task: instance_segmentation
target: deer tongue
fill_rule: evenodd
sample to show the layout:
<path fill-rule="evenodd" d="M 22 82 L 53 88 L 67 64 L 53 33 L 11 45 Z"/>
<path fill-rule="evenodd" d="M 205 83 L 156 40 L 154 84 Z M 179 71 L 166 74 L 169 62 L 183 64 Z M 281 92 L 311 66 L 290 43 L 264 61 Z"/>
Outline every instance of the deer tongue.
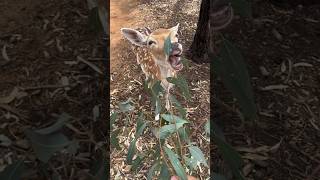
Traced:
<path fill-rule="evenodd" d="M 181 61 L 180 55 L 170 55 L 169 58 L 169 62 L 171 66 L 174 70 L 178 71 L 182 70 L 183 66 L 183 65 Z"/>

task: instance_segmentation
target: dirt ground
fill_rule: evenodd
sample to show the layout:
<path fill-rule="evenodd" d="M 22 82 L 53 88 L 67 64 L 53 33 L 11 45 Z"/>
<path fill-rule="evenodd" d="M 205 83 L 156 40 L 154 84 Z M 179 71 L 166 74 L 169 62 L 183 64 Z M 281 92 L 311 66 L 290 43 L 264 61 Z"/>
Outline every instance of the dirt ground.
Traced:
<path fill-rule="evenodd" d="M 18 1 L 5 1 L 0 1 L 0 45 L 1 49 L 0 62 L 0 135 L 4 135 L 11 140 L 11 144 L 5 146 L 1 143 L 0 150 L 0 172 L 9 164 L 19 159 L 24 159 L 27 167 L 26 179 L 44 179 L 59 178 L 56 174 L 60 174 L 61 179 L 83 179 L 90 168 L 90 161 L 95 159 L 95 155 L 103 146 L 106 142 L 107 124 L 99 116 L 94 121 L 93 108 L 104 114 L 100 105 L 107 104 L 103 98 L 103 84 L 107 81 L 104 75 L 104 68 L 102 55 L 105 50 L 102 33 L 97 33 L 89 29 L 88 20 L 89 10 L 86 2 L 77 0 L 59 1 L 48 0 L 38 1 L 34 0 Z M 63 131 L 68 134 L 68 138 L 78 140 L 80 147 L 76 156 L 68 156 L 62 153 L 53 157 L 48 164 L 40 163 L 36 158 L 23 132 L 27 128 L 35 128 L 44 127 L 53 123 L 63 111 L 72 117 L 67 126 Z M 78 62 L 79 58 L 84 60 Z"/>
<path fill-rule="evenodd" d="M 319 92 L 320 82 L 319 77 L 320 56 L 319 52 L 320 34 L 320 20 L 319 5 L 289 6 L 282 8 L 275 6 L 268 1 L 262 1 L 256 0 L 253 5 L 253 19 L 251 20 L 236 16 L 231 25 L 223 31 L 225 36 L 239 46 L 247 62 L 252 81 L 259 116 L 254 127 L 242 126 L 241 121 L 235 112 L 238 109 L 234 100 L 217 77 L 213 78 L 214 95 L 215 101 L 213 111 L 214 119 L 223 129 L 228 142 L 234 146 L 240 153 L 244 160 L 243 172 L 247 179 L 286 180 L 316 179 L 320 176 L 319 171 L 320 158 L 319 129 L 320 125 Z M 136 17 L 132 15 L 130 22 L 138 21 L 143 18 L 142 26 L 159 27 L 166 24 L 173 25 L 172 19 L 181 23 L 187 22 L 193 24 L 197 19 L 196 15 L 197 11 L 187 11 L 184 6 L 190 7 L 192 3 L 188 1 L 181 1 L 177 4 L 166 3 L 156 4 L 152 2 L 139 4 L 139 12 L 145 12 L 143 16 Z M 125 100 L 137 94 L 141 94 L 141 84 L 134 85 L 137 79 L 140 83 L 142 78 L 140 68 L 131 61 L 126 61 L 120 67 L 123 80 L 119 79 L 119 70 L 111 70 L 114 79 L 111 85 L 111 103 L 116 110 L 116 102 Z M 224 170 L 226 175 L 231 173 L 218 155 L 214 143 L 211 150 L 212 161 L 211 166 L 212 171 Z M 184 72 L 190 81 L 204 80 L 208 81 L 207 71 L 202 71 L 207 65 L 190 64 L 191 68 L 197 69 L 205 73 L 199 76 L 190 69 Z M 196 25 L 186 25 L 181 32 L 186 34 L 182 40 L 185 46 L 189 48 Z M 120 42 L 121 46 L 118 50 L 117 62 L 122 60 L 119 56 L 129 60 L 134 58 L 130 51 L 127 56 L 128 48 L 127 43 Z M 126 154 L 120 153 L 113 155 L 118 163 L 122 162 Z M 116 85 L 119 80 L 121 84 L 131 81 L 132 86 L 121 90 L 122 85 Z M 125 24 L 141 28 L 141 23 Z M 179 13 L 171 16 L 170 12 L 173 8 Z M 125 164 L 121 166 L 115 166 L 120 172 L 121 167 L 125 170 Z M 157 17 L 157 21 L 150 21 L 150 16 Z M 193 114 L 189 116 L 194 117 L 196 123 L 199 116 Z M 208 92 L 207 85 L 203 92 Z M 124 148 L 128 147 L 128 141 Z M 137 99 L 137 104 L 141 105 Z"/>
<path fill-rule="evenodd" d="M 219 100 L 214 102 L 214 120 L 223 128 L 228 141 L 239 150 L 245 161 L 244 172 L 247 179 L 286 180 L 319 179 L 320 175 L 319 169 L 320 165 L 320 104 L 319 100 L 320 96 L 320 70 L 320 5 L 288 6 L 277 7 L 267 1 L 254 1 L 253 8 L 253 20 L 236 18 L 228 28 L 224 30 L 225 36 L 239 46 L 244 55 L 249 68 L 259 114 L 256 128 L 240 128 L 241 121 L 234 112 L 236 108 L 234 101 L 218 79 L 214 77 L 215 98 Z M 218 163 L 213 169 L 220 169 Z M 228 105 L 229 109 L 225 107 L 221 101 Z"/>
<path fill-rule="evenodd" d="M 131 98 L 136 108 L 133 114 L 133 118 L 129 120 L 124 117 L 116 121 L 115 126 L 115 130 L 121 130 L 119 135 L 121 151 L 115 150 L 111 152 L 111 179 L 146 179 L 146 175 L 151 166 L 152 161 L 148 160 L 142 166 L 141 170 L 136 174 L 129 171 L 131 166 L 125 164 L 128 148 L 130 143 L 133 139 L 138 112 L 142 110 L 148 117 L 147 121 L 151 123 L 155 123 L 153 111 L 151 107 L 151 98 L 147 95 L 142 84 L 145 78 L 141 69 L 136 62 L 135 56 L 132 51 L 129 42 L 122 37 L 120 33 L 120 28 L 139 28 L 148 27 L 152 30 L 159 28 L 170 28 L 180 23 L 179 33 L 180 39 L 185 49 L 189 47 L 192 40 L 192 36 L 195 30 L 200 3 L 200 1 L 178 1 L 174 0 L 166 1 L 136 1 L 112 0 L 110 5 L 111 9 L 110 29 L 111 35 L 111 45 L 110 49 L 111 53 L 111 82 L 110 86 L 111 104 L 111 111 L 115 111 L 119 112 L 118 103 Z M 209 118 L 209 64 L 197 65 L 190 62 L 189 68 L 185 68 L 182 73 L 186 78 L 191 91 L 192 97 L 188 103 L 181 99 L 179 100 L 187 110 L 188 114 L 188 120 L 191 120 L 190 128 L 196 130 L 192 139 L 194 143 L 195 141 L 205 154 L 209 162 L 209 140 L 204 138 L 204 132 L 203 128 L 204 124 Z M 154 145 L 158 142 L 157 141 L 149 128 L 137 144 L 138 148 L 141 153 L 154 149 Z M 209 178 L 208 169 L 203 168 L 203 173 L 198 173 L 201 179 Z"/>
<path fill-rule="evenodd" d="M 1 50 L 0 61 L 0 135 L 4 135 L 12 141 L 11 145 L 0 145 L 0 171 L 18 159 L 24 158 L 28 169 L 24 179 L 50 179 L 56 174 L 60 174 L 62 179 L 81 179 L 90 169 L 90 161 L 95 158 L 95 154 L 107 141 L 106 133 L 107 127 L 105 120 L 95 120 L 93 111 L 98 108 L 103 113 L 102 105 L 107 104 L 104 83 L 109 81 L 99 71 L 103 71 L 106 65 L 102 57 L 103 48 L 102 34 L 90 30 L 87 17 L 89 14 L 86 2 L 78 0 L 63 1 L 45 0 L 6 1 L 0 1 L 0 46 Z M 214 77 L 215 97 L 213 114 L 215 120 L 223 129 L 227 139 L 241 154 L 245 163 L 243 171 L 247 179 L 272 180 L 316 180 L 320 175 L 320 105 L 319 101 L 320 91 L 320 5 L 296 6 L 285 9 L 274 6 L 267 1 L 255 0 L 253 6 L 254 16 L 253 20 L 236 17 L 228 28 L 223 31 L 227 38 L 239 46 L 244 55 L 249 68 L 259 114 L 256 127 L 242 127 L 241 121 L 234 112 L 238 107 L 218 78 Z M 162 27 L 170 27 L 180 23 L 180 40 L 186 49 L 190 46 L 196 25 L 200 1 L 176 0 L 164 1 L 148 0 L 117 1 L 111 0 L 111 13 L 110 107 L 112 111 L 118 111 L 118 103 L 132 98 L 136 108 L 147 112 L 151 109 L 150 98 L 144 95 L 142 82 L 144 78 L 140 68 L 136 63 L 128 42 L 122 39 L 119 29 L 124 26 L 134 28 L 148 26 L 153 30 Z M 212 156 L 211 169 L 216 170 L 224 169 L 228 175 L 214 145 L 209 149 L 209 143 L 203 136 L 203 124 L 209 117 L 209 102 L 210 70 L 207 64 L 200 65 L 192 63 L 181 72 L 187 79 L 192 95 L 191 101 L 187 103 L 181 100 L 187 109 L 191 130 L 197 130 L 193 137 L 193 141 L 201 144 L 201 148 L 207 157 Z M 54 156 L 46 166 L 37 161 L 29 143 L 25 140 L 24 129 L 44 127 L 55 121 L 57 115 L 63 112 L 67 113 L 73 117 L 63 132 L 71 135 L 67 137 L 78 139 L 80 147 L 77 154 L 72 157 L 62 154 Z M 128 147 L 134 133 L 135 119 L 128 121 L 124 118 L 116 121 L 115 128 L 120 130 L 120 141 L 121 151 L 112 151 L 110 171 L 112 179 L 144 179 L 150 167 L 149 163 L 144 164 L 139 173 L 134 175 L 129 172 L 130 167 L 124 164 Z M 140 139 L 137 146 L 142 150 L 154 147 L 151 132 L 147 131 L 144 137 Z M 208 177 L 208 171 L 197 172 L 201 179 Z M 78 61 L 80 56 L 84 61 Z"/>

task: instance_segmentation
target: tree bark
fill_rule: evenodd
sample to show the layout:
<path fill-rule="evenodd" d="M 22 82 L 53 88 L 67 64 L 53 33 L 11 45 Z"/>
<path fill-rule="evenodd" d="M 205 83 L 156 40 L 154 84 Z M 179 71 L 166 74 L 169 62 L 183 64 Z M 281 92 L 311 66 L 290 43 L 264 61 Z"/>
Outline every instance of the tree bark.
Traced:
<path fill-rule="evenodd" d="M 202 0 L 200 10 L 198 22 L 196 32 L 191 46 L 186 56 L 196 63 L 208 63 L 211 61 L 208 57 L 208 51 L 210 40 L 211 35 L 210 35 L 209 24 L 211 24 L 213 28 L 219 29 L 223 28 L 228 24 L 229 24 L 233 16 L 233 12 L 232 9 L 228 8 L 229 4 L 229 0 Z"/>
<path fill-rule="evenodd" d="M 204 63 L 209 62 L 207 57 L 205 54 L 207 53 L 208 41 L 209 34 L 208 31 L 209 12 L 210 6 L 210 0 L 202 0 L 200 9 L 199 18 L 198 20 L 196 32 L 194 36 L 194 39 L 188 53 L 188 56 L 193 62 L 198 63 Z"/>

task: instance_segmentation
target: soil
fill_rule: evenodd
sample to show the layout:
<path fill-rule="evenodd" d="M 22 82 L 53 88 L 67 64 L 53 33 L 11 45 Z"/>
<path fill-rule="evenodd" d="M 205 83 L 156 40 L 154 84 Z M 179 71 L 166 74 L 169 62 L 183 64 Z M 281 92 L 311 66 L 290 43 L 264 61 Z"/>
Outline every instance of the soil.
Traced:
<path fill-rule="evenodd" d="M 152 30 L 159 28 L 170 28 L 180 23 L 179 33 L 180 35 L 179 41 L 183 44 L 184 48 L 188 48 L 192 42 L 192 38 L 197 20 L 197 16 L 200 6 L 199 1 L 178 1 L 174 0 L 166 1 L 141 1 L 135 0 L 127 1 L 121 0 L 119 1 L 111 0 L 111 17 L 110 21 L 111 29 L 111 82 L 110 87 L 111 103 L 110 107 L 112 112 L 118 112 L 120 115 L 114 125 L 114 132 L 119 131 L 119 143 L 121 150 L 119 151 L 115 149 L 111 152 L 111 179 L 146 179 L 146 175 L 153 164 L 154 157 L 146 157 L 140 169 L 136 172 L 131 172 L 132 165 L 127 165 L 126 160 L 129 146 L 134 137 L 138 114 L 141 110 L 146 116 L 145 121 L 149 123 L 146 131 L 136 144 L 139 154 L 147 154 L 155 150 L 155 145 L 158 141 L 153 134 L 150 127 L 158 127 L 158 122 L 154 120 L 154 110 L 151 104 L 151 98 L 144 89 L 143 83 L 145 76 L 136 61 L 134 53 L 129 42 L 122 37 L 120 33 L 120 28 L 139 28 L 148 27 Z M 205 138 L 204 125 L 209 118 L 209 64 L 197 65 L 191 62 L 190 65 L 182 70 L 181 74 L 186 78 L 192 94 L 192 98 L 187 102 L 180 96 L 177 95 L 177 87 L 172 91 L 188 112 L 187 119 L 191 122 L 189 126 L 194 132 L 192 139 L 203 151 L 209 161 L 209 140 Z M 129 99 L 134 103 L 135 110 L 129 114 L 129 119 L 125 113 L 120 113 L 118 104 Z M 202 172 L 198 171 L 194 174 L 204 179 L 209 177 L 208 168 L 203 168 Z"/>
<path fill-rule="evenodd" d="M 105 76 L 99 72 L 104 70 L 102 52 L 106 50 L 103 41 L 103 33 L 91 30 L 88 23 L 89 10 L 86 2 L 77 0 L 65 1 L 56 1 L 48 0 L 38 1 L 34 0 L 18 1 L 0 1 L 0 45 L 2 52 L 0 56 L 0 119 L 1 123 L 0 134 L 10 139 L 11 143 L 0 146 L 0 171 L 17 160 L 24 159 L 27 170 L 24 174 L 25 179 L 49 179 L 53 178 L 70 179 L 78 179 L 85 178 L 90 168 L 90 160 L 95 161 L 95 157 L 101 149 L 106 150 L 103 146 L 106 142 L 107 126 L 101 115 L 94 119 L 93 108 L 101 114 L 105 114 L 100 106 L 106 102 L 102 98 L 103 92 L 103 85 L 106 81 Z M 42 128 L 54 123 L 58 115 L 64 112 L 72 117 L 63 129 L 63 133 L 68 134 L 68 138 L 78 140 L 80 147 L 74 156 L 70 156 L 64 153 L 58 153 L 50 159 L 48 164 L 41 163 L 37 160 L 29 142 L 25 138 L 24 130 L 28 128 Z M 91 62 L 96 68 L 94 69 L 85 62 Z M 77 61 L 79 56 L 86 61 Z"/>
<path fill-rule="evenodd" d="M 276 6 L 267 1 L 253 1 L 253 20 L 240 17 L 236 17 L 230 26 L 223 31 L 226 37 L 238 46 L 243 54 L 249 69 L 259 115 L 254 127 L 244 126 L 235 112 L 238 106 L 218 78 L 214 78 L 215 98 L 219 100 L 214 102 L 214 120 L 223 128 L 228 142 L 237 148 L 245 161 L 243 170 L 247 179 L 265 179 L 284 180 L 319 179 L 320 175 L 319 167 L 320 163 L 320 112 L 319 105 L 320 91 L 319 71 L 320 65 L 320 4 L 314 4 L 291 6 Z M 213 169 L 221 169 L 219 162 Z"/>
<path fill-rule="evenodd" d="M 102 54 L 104 50 L 101 33 L 90 30 L 87 17 L 89 13 L 86 1 L 75 0 L 65 1 L 42 0 L 42 1 L 29 0 L 21 1 L 0 1 L 0 122 L 0 135 L 4 135 L 13 142 L 9 145 L 0 145 L 0 170 L 19 159 L 24 158 L 28 170 L 23 179 L 49 179 L 59 173 L 61 179 L 83 179 L 91 167 L 90 161 L 95 160 L 97 149 L 101 149 L 108 141 L 106 135 L 108 123 L 100 117 L 95 121 L 93 111 L 107 102 L 101 97 L 106 96 L 104 85 L 107 79 L 97 71 L 103 71 L 105 67 Z M 288 6 L 284 9 L 273 5 L 268 1 L 255 0 L 253 5 L 254 17 L 250 19 L 236 17 L 230 26 L 223 31 L 226 37 L 236 44 L 244 55 L 251 77 L 259 114 L 255 127 L 244 126 L 235 112 L 238 108 L 234 100 L 218 78 L 214 76 L 215 98 L 220 101 L 214 101 L 214 119 L 222 128 L 228 142 L 238 150 L 244 159 L 244 173 L 247 179 L 272 180 L 311 180 L 320 178 L 320 129 L 320 91 L 320 9 L 319 5 L 309 4 L 305 6 Z M 152 30 L 162 27 L 170 27 L 180 23 L 180 39 L 186 50 L 190 46 L 197 22 L 200 1 L 176 0 L 165 1 L 147 0 L 118 1 L 111 0 L 111 11 L 110 110 L 119 112 L 118 104 L 131 98 L 136 110 L 143 110 L 148 118 L 147 122 L 154 123 L 150 98 L 146 95 L 142 84 L 144 76 L 136 62 L 129 43 L 122 38 L 119 31 L 121 27 L 129 27 L 133 28 L 149 26 Z M 211 170 L 226 169 L 225 174 L 229 174 L 214 144 L 209 151 L 209 142 L 204 137 L 203 125 L 209 117 L 209 104 L 210 70 L 208 64 L 195 64 L 191 62 L 182 72 L 191 90 L 192 97 L 189 102 L 179 99 L 187 110 L 191 128 L 194 133 L 191 139 L 200 146 L 208 159 L 212 155 Z M 68 126 L 62 130 L 71 138 L 79 140 L 80 147 L 77 154 L 71 157 L 63 154 L 57 154 L 45 166 L 37 160 L 23 132 L 27 128 L 41 128 L 53 123 L 63 111 L 72 116 Z M 129 120 L 122 114 L 116 121 L 114 129 L 119 129 L 120 151 L 112 150 L 110 170 L 112 179 L 144 179 L 152 163 L 145 163 L 137 173 L 133 174 L 125 163 L 128 147 L 135 133 L 137 111 L 133 111 Z M 149 149 L 153 149 L 155 140 L 149 129 L 139 140 L 137 144 L 139 152 Z M 208 170 L 195 172 L 202 180 L 209 176 Z M 77 57 L 81 57 L 94 65 L 77 61 Z M 71 87 L 65 86 L 67 78 Z M 104 107 L 99 112 L 103 114 Z"/>

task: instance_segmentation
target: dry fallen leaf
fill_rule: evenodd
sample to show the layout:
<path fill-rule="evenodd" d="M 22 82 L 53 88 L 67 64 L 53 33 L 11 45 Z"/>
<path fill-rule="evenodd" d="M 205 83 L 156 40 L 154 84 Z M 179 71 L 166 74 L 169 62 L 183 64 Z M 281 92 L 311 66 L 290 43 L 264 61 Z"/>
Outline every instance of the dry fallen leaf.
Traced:
<path fill-rule="evenodd" d="M 6 49 L 6 45 L 4 45 L 2 49 L 2 56 L 5 61 L 10 61 L 10 59 L 7 54 Z"/>
<path fill-rule="evenodd" d="M 280 84 L 281 85 L 271 85 L 264 87 L 263 87 L 260 89 L 264 91 L 275 90 L 281 90 L 289 88 L 289 86 L 288 85 L 284 85 Z"/>
<path fill-rule="evenodd" d="M 241 156 L 245 159 L 253 160 L 264 161 L 269 159 L 269 157 L 264 156 L 256 154 L 250 153 L 245 154 L 244 156 Z"/>
<path fill-rule="evenodd" d="M 99 68 L 94 64 L 88 61 L 87 61 L 81 57 L 79 56 L 77 56 L 77 60 L 82 62 L 86 64 L 90 67 L 97 72 L 101 74 L 103 74 L 101 70 L 99 69 L 101 68 Z"/>
<path fill-rule="evenodd" d="M 308 63 L 302 62 L 298 63 L 296 63 L 292 66 L 295 67 L 313 67 L 313 65 Z"/>
<path fill-rule="evenodd" d="M 16 86 L 9 95 L 4 97 L 0 97 L 0 104 L 7 104 L 11 102 L 15 99 L 17 99 L 15 98 L 19 99 L 28 95 L 26 92 L 22 91 L 20 91 Z"/>
<path fill-rule="evenodd" d="M 246 176 L 249 174 L 250 174 L 250 173 L 254 168 L 254 164 L 250 163 L 246 164 L 243 168 L 243 175 Z"/>
<path fill-rule="evenodd" d="M 6 136 L 2 134 L 0 136 L 0 146 L 9 147 L 12 143 L 12 141 Z"/>

